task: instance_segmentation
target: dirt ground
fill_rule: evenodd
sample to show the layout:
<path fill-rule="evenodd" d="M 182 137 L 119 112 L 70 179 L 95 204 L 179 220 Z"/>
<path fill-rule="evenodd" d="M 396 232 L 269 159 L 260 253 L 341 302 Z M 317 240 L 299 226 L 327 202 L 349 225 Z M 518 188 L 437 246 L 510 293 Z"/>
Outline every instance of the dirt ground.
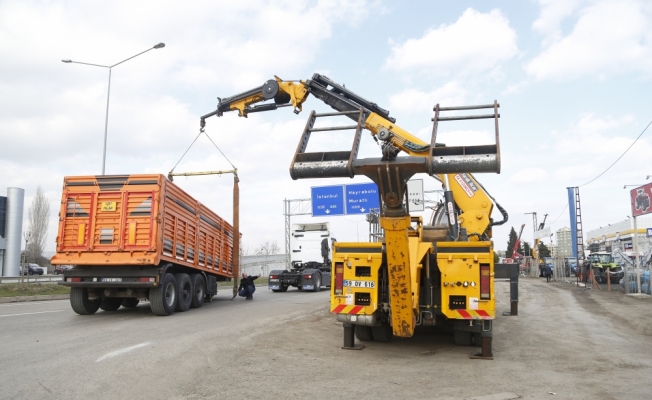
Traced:
<path fill-rule="evenodd" d="M 228 349 L 207 346 L 204 350 L 211 366 L 195 373 L 191 384 L 187 384 L 179 394 L 185 398 L 362 398 L 507 399 L 517 397 L 531 399 L 651 399 L 652 392 L 652 299 L 630 297 L 620 293 L 589 290 L 565 283 L 546 283 L 544 279 L 523 277 L 520 282 L 519 316 L 503 316 L 502 311 L 509 311 L 509 282 L 496 282 L 498 316 L 494 326 L 493 361 L 469 359 L 469 355 L 477 352 L 477 348 L 454 346 L 452 335 L 434 330 L 422 331 L 408 339 L 397 338 L 391 343 L 366 342 L 366 348 L 360 351 L 342 350 L 342 327 L 328 311 L 328 304 L 311 305 L 304 312 L 255 326 Z"/>

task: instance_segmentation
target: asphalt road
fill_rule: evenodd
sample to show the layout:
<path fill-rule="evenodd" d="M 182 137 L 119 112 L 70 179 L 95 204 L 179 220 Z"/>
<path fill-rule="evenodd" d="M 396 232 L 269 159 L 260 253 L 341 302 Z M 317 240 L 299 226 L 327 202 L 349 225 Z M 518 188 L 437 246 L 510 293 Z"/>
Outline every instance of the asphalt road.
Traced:
<path fill-rule="evenodd" d="M 241 346 L 241 341 L 255 330 L 283 323 L 327 307 L 329 296 L 327 289 L 317 293 L 306 293 L 291 289 L 285 293 L 273 293 L 263 286 L 257 288 L 253 302 L 238 298 L 231 301 L 231 290 L 223 290 L 209 303 L 200 308 L 166 317 L 152 315 L 148 303 L 143 302 L 135 309 L 120 309 L 114 312 L 99 311 L 93 316 L 79 316 L 73 312 L 68 301 L 56 301 L 1 304 L 0 309 L 0 398 L 36 399 L 41 398 L 182 398 L 184 385 L 191 383 L 198 369 L 209 370 L 216 380 L 240 379 L 230 375 L 227 368 L 211 370 L 221 356 L 220 350 Z"/>
<path fill-rule="evenodd" d="M 509 283 L 496 281 L 497 317 L 494 327 L 494 361 L 469 359 L 477 348 L 455 346 L 449 332 L 419 329 L 413 338 L 396 338 L 390 343 L 366 342 L 366 348 L 359 351 L 342 350 L 342 328 L 328 311 L 329 292 L 307 293 L 291 290 L 286 293 L 272 293 L 260 286 L 253 301 L 231 300 L 228 289 L 203 308 L 160 318 L 151 314 L 148 303 L 131 310 L 100 312 L 92 316 L 74 315 L 67 301 L 36 302 L 0 305 L 0 399 L 61 399 L 158 399 L 289 398 L 360 399 L 411 398 L 463 399 L 467 398 L 501 400 L 517 397 L 533 399 L 651 399 L 650 377 L 652 373 L 652 299 L 584 289 L 561 283 L 547 283 L 541 278 L 523 278 L 520 287 L 519 317 L 501 315 L 509 309 Z"/>

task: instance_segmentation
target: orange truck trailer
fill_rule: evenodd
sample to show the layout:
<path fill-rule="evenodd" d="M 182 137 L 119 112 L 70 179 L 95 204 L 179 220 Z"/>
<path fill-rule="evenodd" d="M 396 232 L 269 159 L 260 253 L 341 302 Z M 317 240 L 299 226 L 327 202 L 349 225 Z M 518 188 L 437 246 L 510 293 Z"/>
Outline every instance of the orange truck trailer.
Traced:
<path fill-rule="evenodd" d="M 142 300 L 148 299 L 154 314 L 165 315 L 200 307 L 217 293 L 217 281 L 233 280 L 233 227 L 161 174 L 143 174 L 138 175 L 86 176 L 65 176 L 60 210 L 56 252 L 51 261 L 53 265 L 75 265 L 65 272 L 61 285 L 71 287 L 70 303 L 74 311 L 82 315 L 94 314 L 99 308 L 111 312 L 121 307 L 134 308 Z"/>

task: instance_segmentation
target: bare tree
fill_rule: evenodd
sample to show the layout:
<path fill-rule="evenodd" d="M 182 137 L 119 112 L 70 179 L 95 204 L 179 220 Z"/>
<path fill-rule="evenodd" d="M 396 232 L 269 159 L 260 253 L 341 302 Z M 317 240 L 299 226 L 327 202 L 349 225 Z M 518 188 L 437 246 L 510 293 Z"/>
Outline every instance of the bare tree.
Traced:
<path fill-rule="evenodd" d="M 50 202 L 44 194 L 42 188 L 38 185 L 36 194 L 28 211 L 29 229 L 31 237 L 27 247 L 27 258 L 33 262 L 40 259 L 44 250 L 47 237 L 50 213 Z"/>
<path fill-rule="evenodd" d="M 279 253 L 280 249 L 278 244 L 276 240 L 270 241 L 272 240 L 267 240 L 259 245 L 255 250 L 255 254 L 259 255 L 263 255 L 267 256 Z"/>

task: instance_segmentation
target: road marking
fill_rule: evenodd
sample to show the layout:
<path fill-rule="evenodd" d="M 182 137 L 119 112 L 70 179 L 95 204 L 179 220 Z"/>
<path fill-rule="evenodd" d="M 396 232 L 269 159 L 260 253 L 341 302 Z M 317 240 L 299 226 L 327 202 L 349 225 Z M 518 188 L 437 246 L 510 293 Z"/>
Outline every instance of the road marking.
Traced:
<path fill-rule="evenodd" d="M 0 307 L 10 307 L 24 305 L 33 305 L 48 304 L 53 303 L 68 302 L 67 298 L 66 300 L 61 300 L 37 301 L 21 302 L 17 302 L 1 304 Z"/>
<path fill-rule="evenodd" d="M 112 358 L 116 356 L 124 354 L 129 352 L 152 344 L 152 342 L 145 342 L 140 344 L 139 344 L 112 352 L 108 353 L 101 357 L 96 360 L 96 362 L 100 362 L 106 359 Z"/>
<path fill-rule="evenodd" d="M 14 316 L 31 315 L 36 314 L 51 313 L 65 311 L 63 310 L 55 310 L 53 311 L 44 311 L 40 312 L 24 313 L 16 314 L 4 315 L 0 315 L 0 317 L 10 317 Z"/>

